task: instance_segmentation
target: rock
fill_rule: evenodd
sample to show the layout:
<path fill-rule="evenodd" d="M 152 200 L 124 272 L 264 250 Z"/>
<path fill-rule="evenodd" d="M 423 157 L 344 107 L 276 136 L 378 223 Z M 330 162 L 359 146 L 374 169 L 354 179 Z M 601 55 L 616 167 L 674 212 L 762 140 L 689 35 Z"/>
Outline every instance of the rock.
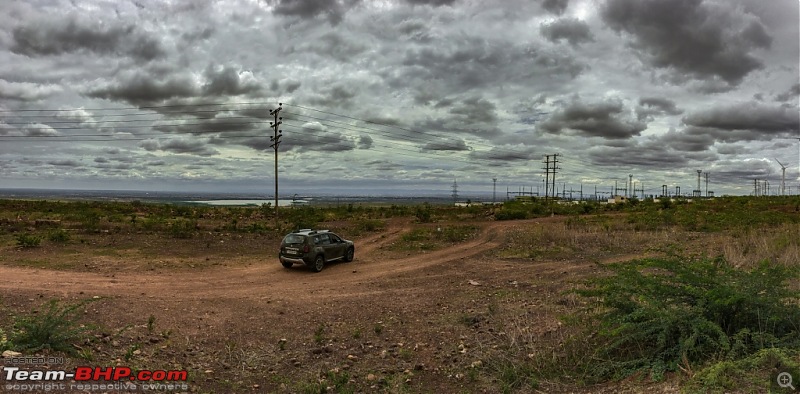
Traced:
<path fill-rule="evenodd" d="M 22 353 L 17 352 L 9 350 L 7 350 L 2 352 L 2 357 L 5 358 L 17 357 L 22 355 Z"/>
<path fill-rule="evenodd" d="M 478 360 L 471 363 L 471 368 L 478 368 L 482 366 L 482 361 Z"/>
<path fill-rule="evenodd" d="M 371 373 L 367 375 L 366 379 L 370 382 L 375 381 L 377 377 L 373 374 Z"/>
<path fill-rule="evenodd" d="M 470 280 L 467 282 L 471 285 L 476 286 L 480 286 L 480 283 L 474 280 Z"/>
<path fill-rule="evenodd" d="M 358 357 L 354 355 L 350 354 L 347 357 L 347 359 L 353 361 L 357 361 L 358 359 Z"/>

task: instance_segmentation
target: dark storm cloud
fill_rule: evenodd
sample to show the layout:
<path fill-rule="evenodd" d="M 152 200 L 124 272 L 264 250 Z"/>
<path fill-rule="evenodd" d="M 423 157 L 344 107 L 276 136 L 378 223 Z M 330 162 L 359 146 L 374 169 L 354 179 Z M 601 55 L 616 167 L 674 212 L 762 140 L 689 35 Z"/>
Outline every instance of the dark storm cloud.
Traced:
<path fill-rule="evenodd" d="M 567 8 L 570 0 L 542 0 L 542 7 L 546 10 L 552 13 L 559 15 L 563 14 Z"/>
<path fill-rule="evenodd" d="M 234 66 L 225 66 L 219 67 L 209 66 L 205 72 L 206 82 L 202 89 L 204 94 L 223 96 L 221 95 L 233 96 L 256 93 L 260 91 L 261 87 L 256 80 L 252 77 L 252 73 L 244 72 L 239 68 Z"/>
<path fill-rule="evenodd" d="M 45 99 L 62 90 L 59 86 L 53 85 L 45 85 L 27 82 L 11 82 L 4 79 L 0 79 L 0 99 L 22 101 L 35 101 Z"/>
<path fill-rule="evenodd" d="M 340 84 L 326 89 L 322 89 L 320 93 L 314 94 L 307 100 L 311 105 L 315 106 L 331 108 L 348 108 L 352 107 L 354 103 L 354 99 L 358 94 L 357 90 L 354 86 L 346 84 Z"/>
<path fill-rule="evenodd" d="M 403 166 L 386 160 L 371 160 L 364 164 L 375 170 L 380 171 L 395 171 L 403 169 Z"/>
<path fill-rule="evenodd" d="M 357 146 L 362 149 L 368 149 L 371 145 L 371 137 L 367 136 L 354 137 L 338 132 L 329 130 L 324 126 L 318 122 L 310 122 L 297 126 L 292 126 L 284 130 L 284 136 L 280 148 L 283 151 L 295 151 L 306 152 L 310 151 L 325 152 L 353 151 Z M 269 148 L 272 143 L 267 137 L 254 137 L 256 138 L 239 139 L 235 139 L 230 143 L 237 143 L 258 150 L 265 150 Z"/>
<path fill-rule="evenodd" d="M 757 102 L 746 102 L 730 105 L 720 106 L 694 112 L 686 116 L 683 120 L 686 124 L 699 127 L 713 128 L 725 130 L 750 130 L 754 132 L 773 135 L 785 133 L 796 133 L 800 126 L 800 116 L 796 107 L 788 107 L 769 105 Z"/>
<path fill-rule="evenodd" d="M 80 167 L 81 163 L 75 160 L 50 160 L 52 161 L 47 161 L 47 164 L 59 167 Z"/>
<path fill-rule="evenodd" d="M 141 142 L 139 146 L 148 151 L 166 151 L 174 153 L 187 154 L 191 154 L 201 156 L 210 156 L 219 154 L 219 152 L 212 148 L 208 147 L 206 141 L 181 138 L 177 139 L 172 139 L 164 141 L 154 140 L 146 140 Z"/>
<path fill-rule="evenodd" d="M 549 82 L 572 80 L 587 68 L 576 59 L 565 53 L 493 38 L 468 36 L 453 38 L 446 45 L 412 46 L 404 52 L 401 64 L 383 77 L 392 89 L 408 89 L 411 82 L 416 90 L 415 99 L 418 103 L 428 104 L 448 94 L 443 92 L 464 92 L 482 88 L 495 89 L 500 85 L 512 85 L 528 83 L 532 80 L 545 76 Z"/>
<path fill-rule="evenodd" d="M 230 117 L 225 113 L 214 113 L 210 116 L 220 116 L 183 121 L 167 120 L 162 123 L 158 122 L 154 123 L 151 129 L 166 133 L 183 134 L 198 134 L 219 133 L 222 135 L 227 132 L 235 132 L 248 131 L 256 129 L 263 129 L 267 127 L 268 121 L 256 118 L 244 118 L 240 116 Z M 268 110 L 261 111 L 262 116 L 265 112 L 268 116 Z M 234 134 L 241 136 L 241 133 Z M 180 116 L 180 112 L 176 115 Z"/>
<path fill-rule="evenodd" d="M 463 139 L 440 139 L 440 140 L 428 142 L 420 148 L 424 151 L 466 151 L 471 149 L 468 147 Z"/>
<path fill-rule="evenodd" d="M 671 115 L 677 115 L 685 112 L 681 109 L 679 109 L 674 101 L 665 98 L 657 97 L 644 97 L 639 99 L 639 105 L 636 109 L 637 118 L 641 121 L 646 120 L 650 121 L 654 119 L 655 116 L 664 114 Z"/>
<path fill-rule="evenodd" d="M 601 12 L 606 24 L 617 32 L 626 32 L 634 37 L 633 47 L 645 54 L 645 59 L 655 67 L 671 69 L 698 79 L 720 79 L 730 86 L 738 85 L 747 74 L 763 67 L 763 63 L 751 53 L 756 50 L 769 48 L 772 40 L 759 20 L 751 15 L 733 15 L 735 11 L 723 9 L 715 5 L 704 3 L 700 0 L 608 0 Z"/>
<path fill-rule="evenodd" d="M 547 133 L 556 134 L 569 134 L 593 137 L 601 137 L 609 139 L 626 139 L 637 135 L 646 128 L 646 124 L 630 119 L 626 115 L 627 111 L 620 100 L 609 100 L 591 103 L 585 103 L 579 100 L 574 100 L 563 108 L 557 111 L 544 121 L 537 125 L 537 130 Z"/>
<path fill-rule="evenodd" d="M 350 62 L 358 55 L 368 49 L 368 47 L 353 40 L 349 40 L 342 35 L 334 32 L 329 32 L 314 40 L 310 40 L 302 44 L 295 48 L 288 48 L 286 54 L 288 55 L 295 51 L 302 52 L 310 52 L 328 58 L 336 59 L 341 62 Z"/>
<path fill-rule="evenodd" d="M 582 43 L 594 41 L 594 38 L 586 22 L 573 18 L 563 18 L 552 22 L 540 24 L 540 32 L 545 38 L 552 42 L 557 42 L 565 39 L 570 44 L 574 46 Z"/>
<path fill-rule="evenodd" d="M 435 7 L 444 6 L 448 6 L 452 5 L 458 1 L 456 0 L 404 0 L 408 3 L 414 5 L 430 5 Z"/>
<path fill-rule="evenodd" d="M 684 167 L 690 163 L 691 154 L 668 149 L 661 145 L 652 141 L 644 143 L 637 143 L 630 146 L 621 147 L 605 146 L 592 147 L 588 151 L 588 158 L 593 165 L 608 167 L 615 167 L 626 166 L 638 168 L 646 168 L 661 171 L 666 168 L 679 168 Z M 693 155 L 707 156 L 707 152 L 698 152 Z"/>
<path fill-rule="evenodd" d="M 482 160 L 499 161 L 496 164 L 500 165 L 504 162 L 513 161 L 526 161 L 539 158 L 534 153 L 532 149 L 527 147 L 521 148 L 514 146 L 506 146 L 504 147 L 492 147 L 489 151 L 479 150 L 474 150 L 469 153 L 469 157 L 473 159 Z"/>
<path fill-rule="evenodd" d="M 60 134 L 57 130 L 48 125 L 40 123 L 35 124 L 31 124 L 22 128 L 23 135 L 33 137 L 39 137 L 56 136 Z"/>
<path fill-rule="evenodd" d="M 776 101 L 784 102 L 798 99 L 800 95 L 800 84 L 795 84 L 786 91 L 776 96 Z"/>
<path fill-rule="evenodd" d="M 152 60 L 164 56 L 166 53 L 159 41 L 134 25 L 116 26 L 110 26 L 84 18 L 66 17 L 68 18 L 53 18 L 46 20 L 38 20 L 18 27 L 13 30 L 13 43 L 11 47 L 12 52 L 28 56 L 38 56 L 55 55 L 74 52 L 89 52 L 101 55 L 123 55 L 146 61 Z"/>
<path fill-rule="evenodd" d="M 460 101 L 459 103 L 455 104 L 450 108 L 449 113 L 459 117 L 463 122 L 471 124 L 478 123 L 493 123 L 497 121 L 496 106 L 493 102 L 487 100 L 480 97 L 473 96 Z"/>
<path fill-rule="evenodd" d="M 698 128 L 692 128 L 683 132 L 672 130 L 658 137 L 658 139 L 664 147 L 670 147 L 676 151 L 685 152 L 701 152 L 706 150 L 713 146 L 716 141 L 715 135 Z"/>
<path fill-rule="evenodd" d="M 120 75 L 115 81 L 103 86 L 89 90 L 86 94 L 88 97 L 105 99 L 130 103 L 134 105 L 144 105 L 154 103 L 173 98 L 191 97 L 199 94 L 199 90 L 193 77 L 188 74 L 177 74 L 161 76 L 152 74 L 143 70 L 137 70 Z"/>
<path fill-rule="evenodd" d="M 751 153 L 751 150 L 739 145 L 728 144 L 724 144 L 717 147 L 716 150 L 718 154 L 723 155 L 738 155 Z"/>
<path fill-rule="evenodd" d="M 103 157 L 98 157 L 94 159 L 94 162 L 99 163 L 108 163 L 109 161 L 109 160 Z"/>
<path fill-rule="evenodd" d="M 369 149 L 372 147 L 373 143 L 373 139 L 368 135 L 361 135 L 358 140 L 358 148 L 361 149 Z"/>
<path fill-rule="evenodd" d="M 273 12 L 278 15 L 296 17 L 304 19 L 310 19 L 323 15 L 327 17 L 331 24 L 339 24 L 350 6 L 359 1 L 353 0 L 348 0 L 344 1 L 340 0 L 267 0 L 268 3 L 274 6 Z"/>

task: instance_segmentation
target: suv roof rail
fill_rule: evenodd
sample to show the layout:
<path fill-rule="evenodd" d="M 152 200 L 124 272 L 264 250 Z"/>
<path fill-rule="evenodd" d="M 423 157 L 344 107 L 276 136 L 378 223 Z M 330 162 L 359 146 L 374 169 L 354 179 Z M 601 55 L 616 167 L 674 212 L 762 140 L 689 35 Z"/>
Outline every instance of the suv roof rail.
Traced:
<path fill-rule="evenodd" d="M 305 232 L 309 232 L 313 230 L 311 229 L 299 229 L 294 232 L 296 233 Z"/>

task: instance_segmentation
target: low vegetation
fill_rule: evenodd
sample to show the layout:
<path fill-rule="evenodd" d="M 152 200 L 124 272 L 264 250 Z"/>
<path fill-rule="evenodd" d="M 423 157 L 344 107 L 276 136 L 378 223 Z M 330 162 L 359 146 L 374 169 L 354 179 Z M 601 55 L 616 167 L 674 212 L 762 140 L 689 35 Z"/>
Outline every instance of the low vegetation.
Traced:
<path fill-rule="evenodd" d="M 535 263 L 538 271 L 495 284 L 474 271 L 437 279 L 452 286 L 454 297 L 435 304 L 441 313 L 394 320 L 383 318 L 350 324 L 346 317 L 324 318 L 327 305 L 304 315 L 312 321 L 300 339 L 284 333 L 266 343 L 239 344 L 235 341 L 191 343 L 190 336 L 155 311 L 139 316 L 125 328 L 94 330 L 96 322 L 86 314 L 87 302 L 50 301 L 31 310 L 0 306 L 0 350 L 59 353 L 107 364 L 119 359 L 139 367 L 161 367 L 181 353 L 188 363 L 199 357 L 219 361 L 214 368 L 194 366 L 200 382 L 223 376 L 214 387 L 227 392 L 264 389 L 244 383 L 269 368 L 271 387 L 290 392 L 413 392 L 420 388 L 413 374 L 445 376 L 442 381 L 467 390 L 509 393 L 556 391 L 577 386 L 610 385 L 626 382 L 671 382 L 688 392 L 767 391 L 776 371 L 800 372 L 800 197 L 752 198 L 728 197 L 709 200 L 645 200 L 622 204 L 560 204 L 538 200 L 508 202 L 500 206 L 453 207 L 424 204 L 413 206 L 310 206 L 282 209 L 277 225 L 271 207 L 212 207 L 168 204 L 29 201 L 0 201 L 0 247 L 3 263 L 47 269 L 95 270 L 94 261 L 136 256 L 130 270 L 197 269 L 264 254 L 285 232 L 300 228 L 329 228 L 347 237 L 385 240 L 386 250 L 400 256 L 458 246 L 485 235 L 493 220 L 510 221 L 485 259 L 510 272 Z M 456 343 L 397 340 L 413 329 L 450 337 Z M 344 348 L 345 368 L 330 359 Z M 280 302 L 267 301 L 282 315 L 289 310 Z M 467 297 L 464 310 L 452 307 L 457 297 Z M 198 332 L 212 327 L 198 320 Z M 407 226 L 397 231 L 397 220 Z M 54 249 L 60 261 L 51 261 Z M 373 353 L 379 355 L 358 364 Z"/>

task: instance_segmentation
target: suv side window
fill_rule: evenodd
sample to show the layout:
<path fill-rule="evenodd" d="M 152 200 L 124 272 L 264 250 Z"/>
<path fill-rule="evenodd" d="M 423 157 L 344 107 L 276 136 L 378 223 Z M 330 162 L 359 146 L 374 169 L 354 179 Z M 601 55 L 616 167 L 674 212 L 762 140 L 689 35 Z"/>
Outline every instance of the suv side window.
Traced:
<path fill-rule="evenodd" d="M 314 236 L 313 238 L 312 236 L 313 244 L 316 245 L 320 245 L 321 243 L 321 236 Z"/>
<path fill-rule="evenodd" d="M 323 245 L 327 245 L 331 244 L 331 242 L 328 234 L 321 234 L 323 235 L 319 235 L 320 244 Z"/>
<path fill-rule="evenodd" d="M 341 240 L 341 239 L 337 236 L 333 234 L 328 234 L 329 238 L 330 236 L 330 241 L 332 244 L 336 244 L 342 241 Z"/>

